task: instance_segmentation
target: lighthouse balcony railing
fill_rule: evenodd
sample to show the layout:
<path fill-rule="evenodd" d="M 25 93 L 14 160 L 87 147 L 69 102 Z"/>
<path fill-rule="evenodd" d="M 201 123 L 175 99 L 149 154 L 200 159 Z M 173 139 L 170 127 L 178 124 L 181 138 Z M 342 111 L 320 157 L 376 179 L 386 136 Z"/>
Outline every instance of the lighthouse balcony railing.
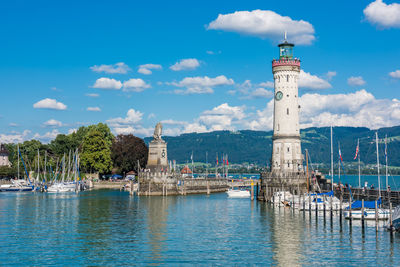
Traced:
<path fill-rule="evenodd" d="M 291 59 L 283 58 L 284 59 L 274 60 L 272 62 L 272 67 L 279 66 L 299 66 L 300 68 L 300 60 L 296 58 L 295 59 Z"/>

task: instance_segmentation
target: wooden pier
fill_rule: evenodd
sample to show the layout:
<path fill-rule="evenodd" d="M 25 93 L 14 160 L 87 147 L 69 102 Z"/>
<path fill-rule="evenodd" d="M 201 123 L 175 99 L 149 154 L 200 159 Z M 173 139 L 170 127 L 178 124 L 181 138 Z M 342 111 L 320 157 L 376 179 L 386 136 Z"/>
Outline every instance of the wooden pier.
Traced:
<path fill-rule="evenodd" d="M 351 188 L 351 193 L 353 200 L 361 200 L 363 199 L 369 201 L 373 201 L 379 199 L 379 190 L 374 188 L 375 189 L 365 188 Z M 386 190 L 381 190 L 380 195 L 382 199 L 382 202 L 385 206 L 391 203 L 395 205 L 400 205 L 400 191 L 393 191 L 384 189 Z M 345 187 L 340 188 L 339 186 L 334 189 L 334 193 L 336 197 L 340 198 L 340 196 L 343 196 L 343 199 L 350 200 L 350 192 L 349 188 Z"/>

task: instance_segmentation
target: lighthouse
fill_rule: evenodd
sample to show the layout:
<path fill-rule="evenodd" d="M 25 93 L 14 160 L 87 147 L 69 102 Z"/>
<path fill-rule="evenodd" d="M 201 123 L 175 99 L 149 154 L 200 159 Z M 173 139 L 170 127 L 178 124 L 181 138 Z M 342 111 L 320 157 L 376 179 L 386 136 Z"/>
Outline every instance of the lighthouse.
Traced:
<path fill-rule="evenodd" d="M 272 201 L 275 192 L 289 192 L 293 194 L 300 195 L 307 191 L 307 178 L 303 168 L 303 156 L 301 152 L 301 146 L 299 122 L 299 115 L 300 107 L 298 101 L 298 80 L 300 72 L 300 60 L 293 56 L 294 44 L 288 42 L 285 34 L 284 42 L 278 45 L 279 49 L 279 58 L 272 61 L 272 69 L 274 80 L 274 112 L 272 146 L 271 165 L 271 169 L 260 173 L 261 181 L 259 190 L 258 199 L 264 201 Z"/>
<path fill-rule="evenodd" d="M 271 161 L 271 172 L 291 173 L 302 171 L 302 165 L 303 157 L 301 151 L 299 120 L 299 115 L 300 107 L 298 103 L 298 81 L 300 70 L 300 60 L 294 57 L 293 52 L 294 48 L 294 44 L 287 42 L 286 33 L 283 43 L 279 44 L 279 59 L 272 60 L 272 73 L 273 71 L 275 93 L 274 98 L 274 111 L 273 134 L 273 147 Z"/>

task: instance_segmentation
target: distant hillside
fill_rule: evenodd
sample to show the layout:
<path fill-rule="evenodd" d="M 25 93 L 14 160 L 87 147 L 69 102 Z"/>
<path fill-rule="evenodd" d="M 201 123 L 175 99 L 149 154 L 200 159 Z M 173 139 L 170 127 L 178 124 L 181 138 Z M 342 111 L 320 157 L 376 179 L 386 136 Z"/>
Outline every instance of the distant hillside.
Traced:
<path fill-rule="evenodd" d="M 271 155 L 272 143 L 271 139 L 273 132 L 243 130 L 241 131 L 218 131 L 206 133 L 196 133 L 184 134 L 174 137 L 166 136 L 162 138 L 168 143 L 168 158 L 177 160 L 178 163 L 183 163 L 190 160 L 190 156 L 193 150 L 194 156 L 194 161 L 201 162 L 206 162 L 206 152 L 208 152 L 208 162 L 215 163 L 216 153 L 218 153 L 220 159 L 223 152 L 229 155 L 229 161 L 233 163 L 241 163 L 245 162 L 254 163 L 265 165 L 270 159 Z M 337 161 L 338 149 L 338 142 L 340 142 L 343 160 L 349 162 L 353 160 L 358 137 L 360 140 L 360 145 L 361 161 L 368 163 L 375 163 L 376 159 L 375 134 L 376 130 L 360 127 L 334 127 L 333 132 L 334 156 L 334 160 Z M 317 128 L 313 127 L 301 130 L 302 144 L 302 150 L 308 149 L 313 163 L 330 163 L 330 127 Z M 380 159 L 383 164 L 384 160 L 384 137 L 387 133 L 388 139 L 388 145 L 389 165 L 394 166 L 400 166 L 400 126 L 384 128 L 378 130 L 380 141 Z M 147 144 L 152 139 L 148 137 L 144 139 Z"/>

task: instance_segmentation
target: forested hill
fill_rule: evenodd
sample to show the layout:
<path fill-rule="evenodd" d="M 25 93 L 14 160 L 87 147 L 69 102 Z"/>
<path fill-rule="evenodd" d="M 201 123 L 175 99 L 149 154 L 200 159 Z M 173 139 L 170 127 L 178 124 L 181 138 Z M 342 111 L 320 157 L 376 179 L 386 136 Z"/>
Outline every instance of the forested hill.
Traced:
<path fill-rule="evenodd" d="M 259 131 L 243 130 L 241 131 L 217 131 L 206 133 L 196 133 L 184 134 L 174 137 L 166 136 L 162 138 L 168 143 L 168 158 L 177 160 L 178 163 L 184 163 L 190 160 L 190 156 L 193 150 L 194 157 L 194 161 L 199 162 L 206 162 L 206 151 L 208 154 L 208 162 L 214 163 L 216 158 L 217 153 L 220 160 L 222 153 L 228 154 L 230 163 L 241 163 L 245 162 L 256 163 L 264 165 L 270 160 L 272 145 L 272 131 Z M 338 143 L 340 142 L 343 160 L 347 162 L 353 161 L 358 137 L 360 140 L 360 145 L 361 161 L 368 163 L 375 163 L 376 159 L 375 130 L 361 127 L 333 127 L 334 160 L 336 161 L 338 157 Z M 301 129 L 302 145 L 302 150 L 307 149 L 309 150 L 311 161 L 315 163 L 330 163 L 330 127 L 314 128 Z M 400 126 L 378 129 L 380 147 L 380 154 L 381 162 L 384 163 L 384 136 L 388 135 L 388 149 L 389 165 L 394 166 L 400 166 Z M 147 145 L 152 138 L 148 137 L 144 139 Z"/>

